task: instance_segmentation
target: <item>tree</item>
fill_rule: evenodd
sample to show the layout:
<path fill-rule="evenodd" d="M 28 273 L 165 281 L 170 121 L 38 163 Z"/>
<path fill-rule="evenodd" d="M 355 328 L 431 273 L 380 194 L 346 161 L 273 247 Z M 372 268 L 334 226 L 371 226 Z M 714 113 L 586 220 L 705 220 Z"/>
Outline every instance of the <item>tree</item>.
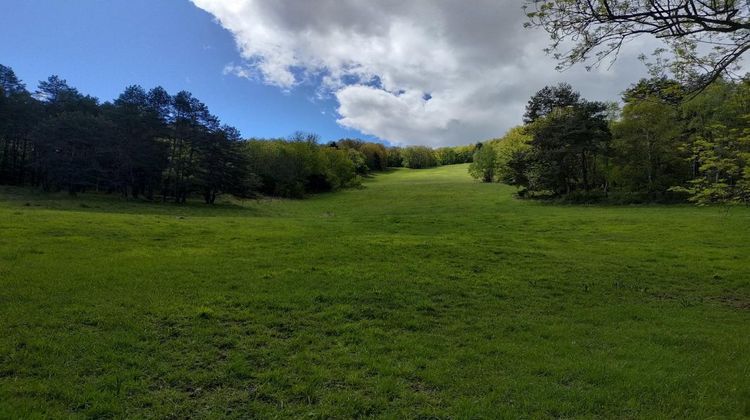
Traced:
<path fill-rule="evenodd" d="M 45 105 L 45 110 L 48 115 L 56 115 L 67 111 L 94 114 L 98 113 L 98 100 L 88 95 L 83 95 L 76 89 L 68 85 L 67 81 L 53 74 L 46 81 L 40 81 L 36 95 Z"/>
<path fill-rule="evenodd" d="M 324 162 L 325 173 L 325 177 L 331 190 L 357 185 L 359 182 L 354 162 L 349 158 L 349 152 L 360 153 L 352 149 L 345 150 L 327 147 L 328 148 L 321 148 L 321 155 Z"/>
<path fill-rule="evenodd" d="M 12 68 L 0 64 L 0 94 L 6 97 L 17 94 L 26 92 L 26 88 L 22 81 L 18 78 Z"/>
<path fill-rule="evenodd" d="M 125 196 L 131 195 L 134 199 L 142 195 L 150 199 L 161 182 L 161 175 L 167 164 L 166 146 L 158 140 L 165 129 L 165 123 L 150 101 L 148 93 L 141 86 L 130 86 L 109 106 L 105 107 L 105 115 L 114 123 L 114 132 L 112 136 L 112 154 L 110 166 L 112 171 L 111 183 L 113 188 Z"/>
<path fill-rule="evenodd" d="M 532 159 L 528 176 L 529 183 L 528 188 L 534 190 L 549 190 L 558 195 L 568 194 L 573 191 L 583 190 L 588 193 L 601 179 L 601 173 L 596 170 L 597 157 L 606 152 L 606 148 L 611 136 L 605 115 L 606 105 L 598 102 L 581 101 L 578 105 L 564 108 L 556 108 L 553 112 L 530 125 L 529 130 L 533 137 L 530 143 L 531 152 L 528 156 Z"/>
<path fill-rule="evenodd" d="M 552 41 L 549 49 L 559 61 L 559 68 L 564 68 L 580 62 L 593 61 L 589 67 L 598 65 L 606 59 L 615 60 L 622 46 L 631 39 L 644 35 L 651 35 L 665 42 L 671 51 L 673 58 L 668 60 L 659 57 L 652 65 L 652 70 L 659 72 L 669 69 L 676 77 L 692 83 L 694 89 L 700 89 L 737 69 L 740 58 L 750 49 L 750 8 L 745 0 L 718 0 L 714 1 L 682 0 L 527 0 L 525 8 L 530 19 L 526 26 L 543 28 L 550 36 Z M 663 57 L 664 48 L 654 52 Z M 563 49 L 572 44 L 570 50 Z"/>
<path fill-rule="evenodd" d="M 476 145 L 464 145 L 462 146 L 442 147 L 435 150 L 435 154 L 440 165 L 447 165 L 467 163 L 472 162 L 473 156 L 475 151 Z"/>
<path fill-rule="evenodd" d="M 504 182 L 512 185 L 517 183 L 516 178 L 517 174 L 510 164 L 519 153 L 530 151 L 530 142 L 533 138 L 522 125 L 510 129 L 503 137 L 492 143 L 496 153 L 496 176 L 498 181 Z"/>
<path fill-rule="evenodd" d="M 620 120 L 613 124 L 613 141 L 611 146 L 614 168 L 610 176 L 617 185 L 633 192 L 646 192 L 652 199 L 655 193 L 664 194 L 673 186 L 681 183 L 689 174 L 689 167 L 681 150 L 683 129 L 680 118 L 678 103 L 680 102 L 679 95 L 674 95 L 675 88 L 673 84 L 665 80 L 647 81 L 643 80 L 627 91 L 624 98 L 625 103 Z"/>
<path fill-rule="evenodd" d="M 531 149 L 520 149 L 512 152 L 509 159 L 506 164 L 507 169 L 502 179 L 504 183 L 518 187 L 524 187 L 519 193 L 522 197 L 529 191 L 542 190 L 532 183 L 532 171 L 534 168 L 534 155 Z"/>
<path fill-rule="evenodd" d="M 268 194 L 294 197 L 356 185 L 359 181 L 356 164 L 363 173 L 368 172 L 367 159 L 373 168 L 384 169 L 388 158 L 387 150 L 380 144 L 351 140 L 343 140 L 341 145 L 321 146 L 317 134 L 298 132 L 286 140 L 244 141 L 236 128 L 221 124 L 220 120 L 209 112 L 208 107 L 186 90 L 173 96 L 160 86 L 148 91 L 139 86 L 129 86 L 111 103 L 100 104 L 96 98 L 81 93 L 57 75 L 42 81 L 32 96 L 10 68 L 0 65 L 0 184 L 30 184 L 49 190 L 65 189 L 74 194 L 93 189 L 107 193 L 118 193 L 125 197 L 152 199 L 160 189 L 162 199 L 184 204 L 192 194 L 199 194 L 207 204 L 213 204 L 222 193 L 245 197 L 262 190 Z"/>
<path fill-rule="evenodd" d="M 364 143 L 358 149 L 365 157 L 366 163 L 368 168 L 373 171 L 384 171 L 388 167 L 387 156 L 387 150 L 382 144 L 374 143 Z"/>
<path fill-rule="evenodd" d="M 473 154 L 475 150 L 475 145 L 471 145 L 458 146 L 454 148 L 456 155 L 456 163 L 470 163 L 473 158 Z"/>
<path fill-rule="evenodd" d="M 81 94 L 78 90 L 68 85 L 66 81 L 56 76 L 51 76 L 45 81 L 40 82 L 37 95 L 41 99 L 45 118 L 37 127 L 32 136 L 34 150 L 33 165 L 40 184 L 44 190 L 63 188 L 73 195 L 89 187 L 96 186 L 104 171 L 98 159 L 100 153 L 104 152 L 103 141 L 110 129 L 108 122 L 100 116 L 98 100 L 90 96 Z"/>
<path fill-rule="evenodd" d="M 361 152 L 359 150 L 347 148 L 342 150 L 346 151 L 348 157 L 352 163 L 357 174 L 362 175 L 369 173 L 370 169 L 369 169 L 365 155 Z"/>
<path fill-rule="evenodd" d="M 194 187 L 195 179 L 199 165 L 199 144 L 203 142 L 219 128 L 219 119 L 210 114 L 207 107 L 189 92 L 182 91 L 177 93 L 173 99 L 173 112 L 174 116 L 169 147 L 168 162 L 163 190 L 163 200 L 170 193 L 178 203 L 184 203 Z"/>
<path fill-rule="evenodd" d="M 255 186 L 254 178 L 250 175 L 248 167 L 247 156 L 241 152 L 241 135 L 236 128 L 224 125 L 219 129 L 202 136 L 196 147 L 199 159 L 195 182 L 201 192 L 206 204 L 214 204 L 218 196 L 225 193 L 229 193 L 239 197 L 244 197 L 250 194 Z"/>
<path fill-rule="evenodd" d="M 472 177 L 482 180 L 482 182 L 489 183 L 494 181 L 496 168 L 497 154 L 495 148 L 489 143 L 488 143 L 476 148 L 472 162 L 469 167 L 469 172 Z"/>
<path fill-rule="evenodd" d="M 577 105 L 580 101 L 580 94 L 574 90 L 568 83 L 561 83 L 556 86 L 547 86 L 542 89 L 533 95 L 527 104 L 524 116 L 524 123 L 528 124 L 532 123 L 538 119 L 548 115 L 556 109 L 570 107 Z"/>
<path fill-rule="evenodd" d="M 337 190 L 337 189 L 356 185 L 360 182 L 356 165 L 365 165 L 364 155 L 356 149 L 347 147 L 345 143 L 333 142 L 321 146 L 316 135 L 305 133 L 297 133 L 288 139 L 274 139 L 270 140 L 254 139 L 243 142 L 242 147 L 249 164 L 249 173 L 257 176 L 260 182 L 259 188 L 265 194 L 285 197 L 300 198 L 306 194 Z"/>
<path fill-rule="evenodd" d="M 35 133 L 37 143 L 40 147 L 37 156 L 37 163 L 42 173 L 42 186 L 45 190 L 56 189 L 65 189 L 72 195 L 91 187 L 96 187 L 103 176 L 105 170 L 100 163 L 99 154 L 105 151 L 103 138 L 110 130 L 107 120 L 98 115 L 77 111 L 65 111 L 42 122 Z"/>
<path fill-rule="evenodd" d="M 708 130 L 709 136 L 698 138 L 694 144 L 693 152 L 700 161 L 700 175 L 689 182 L 689 188 L 674 188 L 674 190 L 687 192 L 691 195 L 690 200 L 700 205 L 719 203 L 739 203 L 750 204 L 750 128 L 738 129 L 731 129 L 722 124 L 711 125 Z M 746 120 L 750 125 L 750 113 Z"/>
<path fill-rule="evenodd" d="M 403 167 L 403 162 L 402 149 L 398 147 L 392 147 L 388 149 L 388 167 Z"/>
<path fill-rule="evenodd" d="M 25 85 L 19 80 L 11 68 L 0 65 L 0 184 L 23 185 L 30 177 L 30 162 L 32 158 L 33 148 L 30 135 L 40 119 L 40 108 L 39 104 L 26 89 Z"/>
<path fill-rule="evenodd" d="M 458 158 L 455 148 L 451 147 L 442 147 L 435 150 L 436 157 L 440 165 L 449 165 L 453 164 L 457 162 Z"/>
<path fill-rule="evenodd" d="M 349 154 L 357 169 L 357 173 L 364 175 L 372 171 L 383 171 L 387 169 L 389 165 L 389 152 L 384 145 L 379 143 L 367 142 L 357 139 L 341 139 L 328 145 L 331 147 L 358 152 Z M 364 161 L 360 163 L 360 155 Z"/>
<path fill-rule="evenodd" d="M 678 185 L 672 190 L 688 193 L 691 201 L 700 204 L 725 203 L 750 203 L 750 77 L 738 83 L 731 83 L 722 80 L 712 85 L 699 95 L 685 102 L 681 107 L 686 123 L 686 138 L 684 147 L 689 154 L 688 161 L 692 168 L 692 179 L 684 185 Z"/>
<path fill-rule="evenodd" d="M 403 165 L 406 167 L 413 169 L 420 169 L 438 166 L 438 162 L 432 149 L 425 146 L 412 146 L 402 149 Z"/>
<path fill-rule="evenodd" d="M 646 79 L 641 79 L 625 91 L 623 102 L 630 103 L 641 101 L 653 101 L 668 105 L 677 106 L 681 104 L 687 95 L 685 87 L 678 81 L 663 76 L 659 77 L 654 77 Z"/>

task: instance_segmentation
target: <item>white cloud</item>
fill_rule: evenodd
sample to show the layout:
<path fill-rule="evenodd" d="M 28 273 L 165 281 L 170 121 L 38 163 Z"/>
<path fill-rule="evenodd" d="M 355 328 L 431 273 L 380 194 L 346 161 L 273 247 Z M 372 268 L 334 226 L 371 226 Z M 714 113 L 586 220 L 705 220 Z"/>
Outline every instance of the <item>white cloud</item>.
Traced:
<path fill-rule="evenodd" d="M 194 4 L 214 15 L 220 24 L 234 35 L 244 64 L 227 66 L 224 72 L 251 79 L 257 78 L 287 91 L 305 80 L 320 80 L 320 87 L 338 100 L 339 124 L 395 143 L 437 145 L 464 144 L 501 135 L 505 130 L 519 123 L 529 96 L 546 84 L 568 81 L 590 99 L 614 100 L 625 87 L 645 73 L 636 58 L 644 44 L 632 43 L 624 50 L 616 67 L 588 72 L 581 66 L 562 73 L 554 70 L 555 62 L 542 52 L 547 43 L 546 34 L 522 28 L 524 17 L 520 2 L 513 0 L 324 0 L 309 1 L 289 0 L 192 0 Z"/>

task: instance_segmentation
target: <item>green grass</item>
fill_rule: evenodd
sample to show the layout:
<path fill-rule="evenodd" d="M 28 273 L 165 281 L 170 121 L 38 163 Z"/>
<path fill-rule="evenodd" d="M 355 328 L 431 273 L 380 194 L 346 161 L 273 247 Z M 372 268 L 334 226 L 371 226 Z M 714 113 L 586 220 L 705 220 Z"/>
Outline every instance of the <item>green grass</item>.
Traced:
<path fill-rule="evenodd" d="M 511 187 L 473 182 L 462 165 L 421 171 L 399 170 L 368 180 L 363 188 L 296 201 L 267 200 L 215 207 L 136 203 L 92 195 L 76 199 L 5 188 L 0 197 L 0 417 L 265 417 L 438 417 L 447 418 L 550 417 L 698 418 L 750 416 L 750 208 L 699 208 L 688 206 L 562 206 L 513 199 Z"/>

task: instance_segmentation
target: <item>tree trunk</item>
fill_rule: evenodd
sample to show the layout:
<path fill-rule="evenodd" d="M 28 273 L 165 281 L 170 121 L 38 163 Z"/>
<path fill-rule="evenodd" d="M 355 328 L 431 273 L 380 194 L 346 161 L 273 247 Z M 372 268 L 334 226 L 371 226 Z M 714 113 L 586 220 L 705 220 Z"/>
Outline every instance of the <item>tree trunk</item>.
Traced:
<path fill-rule="evenodd" d="M 651 138 L 648 133 L 646 133 L 647 145 L 647 155 L 648 165 L 647 169 L 648 185 L 648 189 L 647 187 L 649 198 L 653 198 L 653 164 L 652 147 L 652 143 Z"/>
<path fill-rule="evenodd" d="M 584 189 L 587 193 L 589 190 L 588 171 L 585 151 L 581 151 L 581 156 L 582 171 L 583 179 Z"/>
<path fill-rule="evenodd" d="M 25 181 L 26 165 L 26 156 L 28 144 L 28 139 L 24 137 L 22 149 L 19 166 L 20 167 L 19 182 L 20 185 L 23 185 Z"/>

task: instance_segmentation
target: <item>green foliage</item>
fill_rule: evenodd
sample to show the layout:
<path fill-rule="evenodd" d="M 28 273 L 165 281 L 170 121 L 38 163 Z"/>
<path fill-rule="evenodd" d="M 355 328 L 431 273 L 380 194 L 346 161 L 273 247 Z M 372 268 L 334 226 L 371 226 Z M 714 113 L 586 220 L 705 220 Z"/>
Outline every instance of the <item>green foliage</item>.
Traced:
<path fill-rule="evenodd" d="M 688 199 L 699 204 L 724 203 L 747 203 L 748 131 L 750 116 L 750 78 L 737 82 L 718 80 L 697 96 L 686 95 L 688 88 L 672 80 L 661 77 L 641 80 L 625 92 L 623 110 L 615 112 L 604 104 L 586 102 L 566 85 L 542 90 L 532 97 L 527 108 L 527 120 L 531 122 L 517 132 L 533 136 L 528 144 L 519 137 L 503 152 L 502 141 L 489 142 L 496 152 L 497 167 L 491 176 L 508 184 L 524 187 L 521 193 L 550 193 L 576 201 L 607 198 L 617 202 L 629 196 L 632 201 L 671 201 Z M 489 174 L 479 170 L 475 164 L 473 175 L 489 180 Z"/>
<path fill-rule="evenodd" d="M 487 183 L 495 181 L 495 173 L 497 165 L 497 153 L 494 147 L 490 143 L 482 145 L 480 142 L 474 153 L 473 160 L 469 167 L 469 174 L 473 177 Z"/>
<path fill-rule="evenodd" d="M 412 169 L 420 169 L 438 166 L 438 162 L 434 152 L 431 148 L 424 146 L 411 146 L 401 149 L 401 154 L 403 161 L 403 166 Z"/>
<path fill-rule="evenodd" d="M 103 113 L 114 125 L 110 136 L 113 155 L 106 165 L 112 172 L 105 178 L 109 180 L 107 188 L 120 192 L 125 196 L 153 198 L 162 185 L 162 172 L 167 165 L 169 149 L 165 139 L 167 135 L 166 118 L 160 115 L 157 102 L 152 101 L 154 95 L 164 95 L 171 104 L 171 95 L 157 88 L 148 93 L 141 86 L 130 86 L 111 104 L 104 104 Z"/>
<path fill-rule="evenodd" d="M 376 143 L 364 143 L 358 150 L 364 155 L 368 168 L 372 171 L 381 171 L 386 170 L 388 161 L 386 148 L 382 144 Z"/>
<path fill-rule="evenodd" d="M 326 192 L 359 184 L 356 165 L 364 161 L 363 155 L 355 150 L 320 145 L 314 136 L 304 135 L 300 138 L 288 140 L 262 140 L 252 139 L 243 143 L 246 158 L 249 163 L 249 171 L 260 178 L 260 191 L 265 194 L 285 197 L 300 198 L 309 193 Z"/>
<path fill-rule="evenodd" d="M 221 125 L 218 118 L 209 113 L 207 106 L 184 90 L 173 97 L 160 87 L 147 92 L 139 86 L 130 86 L 112 103 L 99 104 L 97 99 L 83 94 L 59 77 L 53 76 L 40 83 L 37 93 L 32 96 L 8 67 L 0 67 L 1 90 L 0 117 L 0 184 L 37 186 L 46 191 L 66 190 L 72 194 L 94 190 L 120 194 L 126 197 L 154 199 L 158 194 L 163 199 L 184 203 L 190 194 L 199 193 L 207 203 L 213 203 L 218 195 L 225 193 L 244 196 L 252 193 L 254 175 L 247 172 L 247 163 L 239 148 L 240 136 L 235 128 Z"/>
<path fill-rule="evenodd" d="M 603 103 L 586 101 L 566 83 L 551 87 L 546 87 L 535 94 L 528 103 L 525 116 L 526 126 L 513 129 L 502 139 L 492 142 L 494 152 L 491 158 L 488 151 L 484 160 L 492 163 L 494 169 L 491 175 L 488 168 L 474 173 L 489 183 L 495 176 L 503 182 L 523 188 L 521 192 L 551 193 L 560 196 L 582 191 L 586 194 L 595 189 L 606 188 L 605 174 L 599 167 L 599 163 L 607 154 L 611 136 L 608 121 L 612 113 L 609 105 Z"/>
<path fill-rule="evenodd" d="M 514 168 L 523 168 L 527 172 L 522 176 L 512 176 L 508 178 L 530 191 L 541 192 L 549 191 L 557 195 L 565 195 L 575 191 L 588 192 L 603 185 L 605 181 L 602 172 L 597 169 L 597 160 L 606 153 L 611 136 L 606 117 L 607 108 L 605 104 L 577 99 L 577 93 L 572 95 L 579 101 L 573 105 L 567 105 L 563 108 L 554 108 L 539 115 L 528 127 L 528 131 L 533 137 L 529 144 L 531 150 L 514 154 L 515 158 L 526 162 L 514 162 Z M 552 98 L 551 103 L 565 102 L 571 94 L 567 89 L 561 89 L 564 98 L 559 100 Z"/>
<path fill-rule="evenodd" d="M 347 156 L 354 166 L 355 171 L 357 174 L 364 175 L 370 173 L 370 168 L 368 167 L 366 158 L 364 154 L 358 150 L 354 149 L 343 149 L 347 152 Z"/>
<path fill-rule="evenodd" d="M 207 204 L 213 204 L 222 193 L 242 198 L 262 194 L 299 198 L 311 193 L 331 191 L 359 184 L 359 177 L 392 167 L 408 166 L 422 168 L 470 161 L 474 146 L 443 148 L 437 153 L 428 147 L 388 148 L 381 144 L 354 139 L 342 139 L 323 146 L 315 134 L 297 133 L 287 140 L 252 140 L 245 142 L 236 128 L 220 124 L 220 119 L 210 113 L 207 106 L 185 90 L 173 96 L 159 86 L 147 92 L 141 86 L 128 86 L 113 103 L 99 104 L 97 99 L 83 94 L 59 77 L 53 76 L 40 83 L 36 95 L 31 95 L 9 67 L 0 66 L 0 184 L 29 185 L 51 192 L 65 189 L 72 194 L 88 191 L 103 191 L 129 197 L 186 203 L 191 196 L 200 195 Z"/>
<path fill-rule="evenodd" d="M 692 146 L 692 156 L 699 164 L 698 168 L 700 176 L 689 181 L 689 186 L 683 188 L 677 187 L 672 190 L 683 191 L 690 193 L 690 200 L 700 205 L 719 203 L 735 203 L 750 204 L 750 128 L 739 129 L 735 128 L 731 129 L 719 123 L 715 123 L 705 129 L 706 137 L 701 136 L 694 139 Z M 750 127 L 750 112 L 747 116 L 747 127 Z"/>
<path fill-rule="evenodd" d="M 249 197 L 258 189 L 257 175 L 249 171 L 250 157 L 243 152 L 242 142 L 239 132 L 232 127 L 225 126 L 208 137 L 197 145 L 197 153 L 202 158 L 196 174 L 196 183 L 199 187 L 206 203 L 214 204 L 218 195 L 225 193 L 229 193 L 237 197 Z"/>
<path fill-rule="evenodd" d="M 572 86 L 566 83 L 562 83 L 556 86 L 546 86 L 532 96 L 527 104 L 524 116 L 524 123 L 529 124 L 552 113 L 555 110 L 576 106 L 581 102 L 580 93 L 573 90 Z"/>
<path fill-rule="evenodd" d="M 492 146 L 496 152 L 496 163 L 495 172 L 497 180 L 512 185 L 520 184 L 517 180 L 518 174 L 510 166 L 512 160 L 521 153 L 529 152 L 531 148 L 529 144 L 533 138 L 524 126 L 518 126 L 509 130 L 502 138 L 487 143 Z"/>
<path fill-rule="evenodd" d="M 698 204 L 727 203 L 750 203 L 750 197 L 750 93 L 750 78 L 746 78 L 739 83 L 720 81 L 712 85 L 702 93 L 683 104 L 682 110 L 686 123 L 686 141 L 683 148 L 688 154 L 687 162 L 693 166 L 692 179 L 685 184 L 677 185 L 673 190 L 690 193 L 690 200 Z"/>
<path fill-rule="evenodd" d="M 359 185 L 361 179 L 357 176 L 356 165 L 351 158 L 349 151 L 326 147 L 321 149 L 325 178 L 331 190 L 337 190 L 343 188 Z"/>
<path fill-rule="evenodd" d="M 749 210 L 743 207 L 727 212 L 691 206 L 556 206 L 513 199 L 510 186 L 473 182 L 465 164 L 421 170 L 399 169 L 364 180 L 366 188 L 319 195 L 309 200 L 249 200 L 231 206 L 221 197 L 215 206 L 128 202 L 101 194 L 42 194 L 35 190 L 0 187 L 0 417 L 15 418 L 617 418 L 744 418 L 747 413 L 750 355 Z"/>
<path fill-rule="evenodd" d="M 443 147 L 435 150 L 436 159 L 440 165 L 452 164 L 457 163 L 457 154 L 453 147 Z M 464 161 L 460 163 L 465 163 Z"/>
<path fill-rule="evenodd" d="M 387 169 L 389 165 L 389 152 L 387 148 L 379 143 L 366 142 L 358 139 L 341 139 L 337 141 L 329 143 L 329 146 L 346 150 L 351 151 L 350 156 L 355 164 L 358 173 L 362 175 L 375 171 L 383 171 Z"/>
<path fill-rule="evenodd" d="M 449 165 L 467 163 L 473 162 L 472 161 L 475 149 L 475 145 L 463 145 L 465 146 L 444 147 L 438 148 L 434 151 L 439 164 L 442 165 Z"/>
<path fill-rule="evenodd" d="M 677 81 L 662 76 L 648 79 L 641 79 L 630 87 L 624 94 L 623 100 L 627 103 L 635 103 L 645 101 L 654 102 L 676 106 L 681 104 L 687 95 L 686 88 Z"/>
<path fill-rule="evenodd" d="M 172 96 L 160 86 L 147 92 L 140 86 L 130 86 L 112 103 L 99 104 L 97 99 L 83 94 L 59 77 L 53 76 L 40 83 L 38 91 L 32 96 L 10 68 L 0 65 L 0 184 L 31 185 L 49 192 L 65 190 L 72 194 L 88 191 L 115 193 L 128 197 L 186 203 L 191 196 L 200 195 L 207 204 L 213 204 L 221 194 L 228 194 L 242 198 L 262 193 L 290 197 L 301 197 L 308 193 L 323 192 L 358 185 L 358 175 L 386 169 L 389 154 L 383 145 L 355 140 L 341 140 L 341 146 L 321 147 L 318 136 L 298 132 L 288 141 L 244 142 L 238 130 L 220 123 L 219 119 L 208 111 L 208 107 L 186 90 Z"/>
<path fill-rule="evenodd" d="M 402 149 L 399 147 L 392 147 L 388 149 L 388 167 L 396 168 L 399 167 L 403 167 L 403 162 Z"/>
<path fill-rule="evenodd" d="M 613 142 L 611 146 L 611 161 L 609 179 L 611 187 L 630 192 L 644 192 L 650 196 L 658 193 L 663 195 L 673 186 L 681 183 L 689 177 L 690 166 L 680 148 L 682 144 L 682 131 L 679 122 L 679 108 L 668 100 L 661 100 L 657 94 L 648 94 L 628 102 L 623 109 L 621 120 L 613 124 Z"/>

